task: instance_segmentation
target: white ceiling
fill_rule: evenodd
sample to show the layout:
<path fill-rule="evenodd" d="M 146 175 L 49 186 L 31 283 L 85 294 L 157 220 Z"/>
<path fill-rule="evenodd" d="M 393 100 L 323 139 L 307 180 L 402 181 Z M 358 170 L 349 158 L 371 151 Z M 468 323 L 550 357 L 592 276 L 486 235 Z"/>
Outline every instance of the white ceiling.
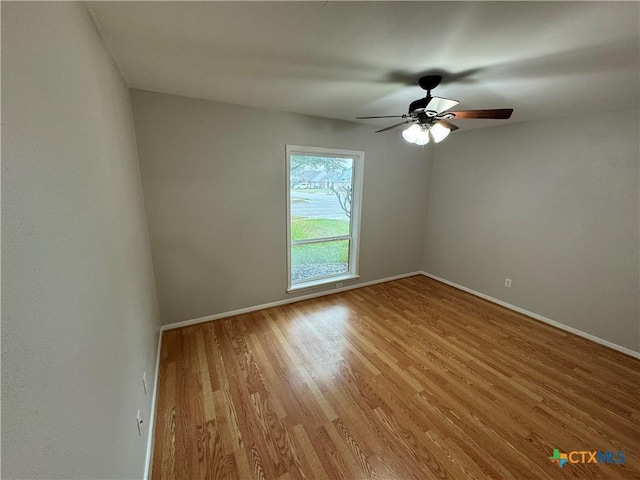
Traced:
<path fill-rule="evenodd" d="M 410 102 L 425 95 L 416 83 L 421 74 L 443 72 L 444 81 L 432 94 L 460 100 L 459 109 L 492 108 L 515 108 L 511 122 L 640 105 L 639 2 L 188 2 L 173 2 L 88 2 L 88 7 L 109 50 L 130 87 L 262 108 L 353 121 L 355 116 L 404 114 Z M 502 120 L 458 120 L 458 124 L 465 129 L 507 123 Z M 390 120 L 364 121 L 374 126 L 391 124 Z"/>

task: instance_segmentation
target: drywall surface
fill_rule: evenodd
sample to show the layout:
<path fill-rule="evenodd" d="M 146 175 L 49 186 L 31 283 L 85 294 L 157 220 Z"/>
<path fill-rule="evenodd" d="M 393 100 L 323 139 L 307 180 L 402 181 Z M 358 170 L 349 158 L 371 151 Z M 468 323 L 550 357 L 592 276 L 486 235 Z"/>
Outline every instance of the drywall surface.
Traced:
<path fill-rule="evenodd" d="M 138 436 L 135 418 L 138 407 L 148 423 L 151 394 L 144 396 L 141 377 L 146 370 L 152 388 L 159 319 L 130 104 L 128 91 L 103 48 L 81 4 L 62 2 L 2 2 L 2 478 L 142 478 L 145 460 L 147 424 L 143 424 L 143 437 Z"/>
<path fill-rule="evenodd" d="M 430 159 L 428 150 L 405 143 L 398 131 L 374 135 L 375 128 L 352 123 L 262 110 L 133 89 L 132 100 L 156 279 L 163 323 L 177 322 L 293 297 L 287 293 L 285 148 L 286 144 L 365 151 L 360 254 L 360 283 L 418 270 L 421 265 Z M 296 293 L 300 295 L 336 288 L 332 285 Z"/>
<path fill-rule="evenodd" d="M 630 349 L 640 352 L 639 271 L 639 225 L 640 213 L 639 190 L 639 132 L 638 109 L 599 113 L 597 117 L 577 117 L 528 122 L 452 135 L 436 149 L 432 174 L 423 266 L 425 271 Z M 512 278 L 512 288 L 505 288 L 505 278 Z"/>

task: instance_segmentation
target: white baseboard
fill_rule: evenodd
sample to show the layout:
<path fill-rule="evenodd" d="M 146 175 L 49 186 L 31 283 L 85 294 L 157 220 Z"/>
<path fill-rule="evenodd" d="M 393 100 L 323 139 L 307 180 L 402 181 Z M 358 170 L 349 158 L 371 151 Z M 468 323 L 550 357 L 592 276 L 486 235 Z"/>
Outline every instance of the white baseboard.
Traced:
<path fill-rule="evenodd" d="M 425 276 L 491 302 L 522 314 L 534 319 L 548 324 L 591 341 L 615 350 L 635 358 L 640 359 L 640 353 L 608 341 L 574 328 L 527 310 L 471 289 L 437 276 L 426 272 L 420 272 Z"/>
<path fill-rule="evenodd" d="M 162 338 L 162 329 L 159 333 L 159 335 L 156 362 L 155 366 L 154 381 L 151 403 L 149 418 L 148 430 L 147 447 L 144 472 L 144 479 L 147 480 L 150 478 L 153 443 L 153 438 L 155 423 L 156 403 L 159 378 L 159 368 Z"/>
<path fill-rule="evenodd" d="M 402 274 L 377 280 L 351 285 L 344 287 L 285 299 L 235 310 L 184 321 L 167 324 L 161 327 L 161 331 L 165 331 L 197 324 L 228 317 L 248 313 L 255 311 L 283 305 L 346 291 L 386 282 L 423 274 L 421 271 L 409 272 L 411 273 Z"/>

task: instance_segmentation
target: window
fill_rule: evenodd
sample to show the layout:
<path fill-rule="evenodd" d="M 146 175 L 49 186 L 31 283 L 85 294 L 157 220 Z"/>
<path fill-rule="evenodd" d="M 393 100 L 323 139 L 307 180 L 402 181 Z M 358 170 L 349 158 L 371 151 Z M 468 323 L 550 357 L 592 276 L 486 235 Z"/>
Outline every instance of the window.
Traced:
<path fill-rule="evenodd" d="M 288 145 L 287 150 L 287 218 L 288 271 L 288 291 L 301 289 L 358 277 L 358 245 L 364 152 L 293 146 Z"/>

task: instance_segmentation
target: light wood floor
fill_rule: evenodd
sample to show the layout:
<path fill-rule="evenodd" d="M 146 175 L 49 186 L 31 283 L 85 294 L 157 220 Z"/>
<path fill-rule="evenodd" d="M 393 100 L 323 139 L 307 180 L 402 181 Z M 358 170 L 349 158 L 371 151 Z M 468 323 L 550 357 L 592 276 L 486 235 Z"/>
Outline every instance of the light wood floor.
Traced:
<path fill-rule="evenodd" d="M 518 314 L 422 276 L 418 276 L 163 333 L 152 473 L 153 479 L 240 478 L 417 479 L 640 478 L 640 361 Z M 561 469 L 548 459 L 555 447 L 563 451 L 625 451 L 626 464 L 567 464 Z"/>

